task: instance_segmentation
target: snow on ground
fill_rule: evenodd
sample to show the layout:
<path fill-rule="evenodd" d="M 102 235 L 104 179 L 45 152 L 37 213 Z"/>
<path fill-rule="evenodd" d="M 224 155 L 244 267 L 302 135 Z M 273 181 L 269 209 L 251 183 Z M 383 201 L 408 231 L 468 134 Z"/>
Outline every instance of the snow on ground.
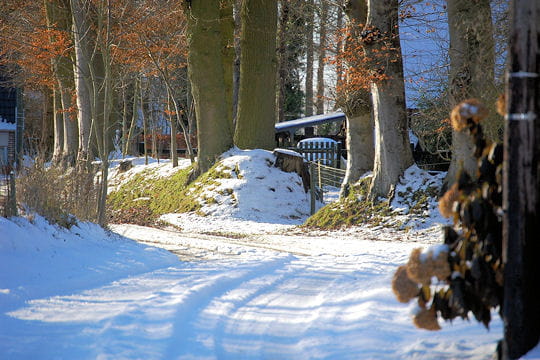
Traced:
<path fill-rule="evenodd" d="M 216 179 L 217 185 L 206 189 L 200 197 L 215 199 L 212 203 L 204 202 L 199 212 L 208 215 L 204 217 L 192 214 L 165 214 L 160 219 L 177 226 L 188 232 L 211 232 L 228 231 L 242 234 L 265 233 L 279 230 L 285 230 L 293 226 L 302 224 L 309 215 L 310 209 L 310 195 L 304 191 L 301 178 L 295 173 L 287 173 L 274 166 L 275 158 L 271 151 L 261 150 L 245 150 L 233 149 L 223 155 L 217 169 L 230 174 L 230 178 Z M 223 226 L 224 221 L 228 226 Z"/>
<path fill-rule="evenodd" d="M 413 248 L 441 242 L 436 216 L 424 216 L 425 221 L 414 231 L 402 232 L 382 227 L 359 227 L 335 232 L 309 231 L 294 226 L 305 218 L 283 220 L 284 207 L 269 207 L 273 186 L 281 196 L 295 180 L 272 173 L 277 170 L 263 164 L 271 153 L 256 151 L 231 154 L 227 161 L 242 174 L 227 183 L 239 200 L 236 210 L 222 208 L 227 217 L 218 211 L 204 217 L 184 216 L 182 230 L 149 228 L 131 225 L 113 225 L 110 233 L 90 224 L 81 224 L 68 230 L 50 226 L 38 215 L 31 221 L 21 218 L 0 220 L 0 354 L 7 359 L 481 359 L 489 359 L 502 335 L 502 325 L 496 313 L 489 332 L 474 321 L 445 323 L 441 332 L 429 332 L 414 328 L 410 315 L 413 306 L 398 303 L 391 291 L 390 281 L 396 268 L 405 262 Z M 432 181 L 425 173 L 413 171 L 402 182 L 419 181 L 414 186 Z M 155 165 L 155 176 L 172 171 L 167 163 Z M 262 213 L 249 209 L 258 206 L 266 207 Z M 142 170 L 138 159 L 132 173 Z M 406 205 L 399 205 L 401 214 L 407 213 Z M 275 176 L 283 185 L 270 182 Z M 248 183 L 256 181 L 258 186 L 249 188 Z"/>
<path fill-rule="evenodd" d="M 494 321 L 490 333 L 477 324 L 458 321 L 437 333 L 414 329 L 410 319 L 410 307 L 396 301 L 390 289 L 391 276 L 397 266 L 406 261 L 410 251 L 418 243 L 364 240 L 360 238 L 334 239 L 330 236 L 320 239 L 296 235 L 282 240 L 280 247 L 290 241 L 293 253 L 283 248 L 271 249 L 265 242 L 239 243 L 227 238 L 192 239 L 175 232 L 127 226 L 127 234 L 136 237 L 153 230 L 155 241 L 202 248 L 214 258 L 202 261 L 181 261 L 164 251 L 135 243 L 118 235 L 107 233 L 92 225 L 82 225 L 65 230 L 46 225 L 43 219 L 37 217 L 33 224 L 21 218 L 12 220 L 1 219 L 0 277 L 0 353 L 10 359 L 286 359 L 488 359 L 502 333 L 500 321 Z M 303 242 L 313 245 L 302 247 Z"/>

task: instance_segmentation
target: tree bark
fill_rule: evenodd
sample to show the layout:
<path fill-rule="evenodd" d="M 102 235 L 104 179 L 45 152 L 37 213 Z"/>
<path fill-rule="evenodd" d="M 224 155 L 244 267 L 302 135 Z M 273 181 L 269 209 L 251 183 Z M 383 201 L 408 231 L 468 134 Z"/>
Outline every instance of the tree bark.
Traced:
<path fill-rule="evenodd" d="M 91 94 L 90 55 L 91 48 L 90 43 L 90 25 L 86 16 L 87 11 L 84 0 L 70 0 L 72 16 L 73 16 L 73 31 L 75 55 L 74 73 L 78 115 L 77 113 L 79 135 L 77 161 L 82 162 L 90 161 L 90 146 L 92 110 Z"/>
<path fill-rule="evenodd" d="M 221 2 L 220 14 L 221 30 L 221 38 L 222 58 L 223 74 L 225 89 L 225 98 L 227 110 L 227 117 L 230 125 L 231 133 L 234 131 L 233 123 L 234 109 L 234 73 L 235 51 L 234 40 L 235 22 L 233 14 L 234 8 L 234 0 L 226 0 Z"/>
<path fill-rule="evenodd" d="M 312 116 L 314 112 L 313 109 L 314 102 L 313 101 L 313 88 L 314 66 L 314 39 L 313 35 L 314 27 L 314 0 L 307 0 L 307 9 L 306 34 L 306 41 L 307 45 L 306 52 L 306 68 L 305 91 L 305 116 Z"/>
<path fill-rule="evenodd" d="M 487 99 L 487 89 L 493 87 L 494 79 L 494 44 L 490 0 L 448 0 L 447 5 L 450 45 L 449 52 L 450 62 L 449 85 L 449 101 L 451 109 L 460 102 L 469 98 L 477 98 L 484 103 Z M 454 130 L 452 134 L 452 144 L 453 152 L 450 167 L 445 180 L 446 187 L 451 186 L 456 180 L 459 170 L 463 169 L 474 179 L 476 175 L 476 161 L 473 155 L 474 146 L 469 135 Z"/>
<path fill-rule="evenodd" d="M 197 126 L 198 154 L 197 160 L 198 172 L 206 172 L 214 163 L 219 155 L 233 146 L 231 127 L 228 116 L 228 105 L 224 80 L 222 54 L 222 40 L 220 20 L 222 15 L 220 11 L 220 3 L 216 1 L 192 1 L 187 9 L 188 23 L 188 70 L 192 88 L 192 92 L 194 100 Z"/>
<path fill-rule="evenodd" d="M 350 90 L 345 86 L 346 93 L 340 95 L 344 100 L 343 110 L 346 115 L 347 133 L 347 167 L 343 185 L 352 184 L 358 181 L 362 175 L 373 169 L 374 155 L 374 143 L 373 130 L 374 126 L 371 112 L 370 95 L 368 91 L 359 89 Z M 347 2 L 346 12 L 348 19 L 348 25 L 356 38 L 360 38 L 360 25 L 366 23 L 367 19 L 367 4 L 365 0 L 352 0 Z M 351 67 L 360 66 L 357 64 L 346 64 Z M 350 44 L 345 44 L 346 49 Z"/>
<path fill-rule="evenodd" d="M 54 130 L 53 161 L 53 163 L 60 163 L 63 156 L 64 136 L 63 114 L 60 111 L 62 107 L 61 105 L 61 101 L 59 96 L 57 86 L 53 91 L 53 108 Z"/>
<path fill-rule="evenodd" d="M 317 88 L 316 111 L 317 114 L 324 114 L 324 103 L 325 95 L 324 91 L 325 87 L 325 79 L 324 81 L 325 73 L 325 64 L 327 40 L 326 31 L 327 33 L 326 24 L 328 16 L 328 5 L 327 0 L 321 0 L 321 7 L 319 17 L 319 41 L 318 58 L 317 81 Z"/>
<path fill-rule="evenodd" d="M 343 26 L 343 7 L 341 3 L 342 2 L 338 2 L 336 18 L 336 28 L 340 31 Z M 343 65 L 341 60 L 337 58 L 336 69 L 336 85 L 341 84 L 343 75 Z M 338 54 L 342 51 L 343 43 L 340 39 L 336 42 L 335 53 Z"/>
<path fill-rule="evenodd" d="M 73 61 L 66 55 L 56 57 L 53 61 L 53 66 L 54 72 L 58 86 L 58 91 L 62 106 L 63 132 L 63 145 L 62 158 L 56 160 L 60 160 L 64 165 L 71 166 L 75 165 L 78 141 L 77 125 L 75 120 L 71 116 L 71 110 L 72 104 L 71 95 L 74 88 L 74 84 Z M 48 26 L 70 34 L 72 24 L 72 16 L 69 1 L 65 0 L 59 0 L 49 1 L 45 1 L 47 20 Z M 52 41 L 56 41 L 53 37 Z"/>
<path fill-rule="evenodd" d="M 176 136 L 177 134 L 177 117 L 172 117 L 171 112 L 170 102 L 175 101 L 173 98 L 169 88 L 167 88 L 168 100 L 167 104 L 169 116 L 169 120 L 171 125 L 170 138 L 170 156 L 173 168 L 178 166 L 177 142 Z M 189 134 L 186 138 L 186 145 L 188 145 L 187 142 L 189 139 Z M 177 106 L 174 107 L 177 109 Z"/>
<path fill-rule="evenodd" d="M 288 1 L 282 1 L 279 19 L 278 39 L 279 45 L 277 50 L 278 56 L 277 88 L 276 105 L 277 112 L 276 113 L 277 122 L 282 122 L 285 118 L 285 98 L 288 62 L 287 55 L 287 27 L 289 20 L 290 5 Z"/>
<path fill-rule="evenodd" d="M 275 145 L 274 127 L 275 121 L 276 69 L 277 5 L 277 1 L 253 0 L 244 0 L 241 13 L 242 24 L 241 43 L 241 73 L 239 95 L 238 114 L 234 139 L 237 146 L 244 149 L 253 148 L 273 149 Z"/>
<path fill-rule="evenodd" d="M 381 35 L 387 39 L 383 40 L 389 48 L 394 49 L 391 60 L 386 64 L 384 69 L 378 64 L 371 64 L 372 70 L 377 72 L 384 71 L 388 79 L 371 83 L 371 95 L 372 99 L 376 138 L 373 177 L 370 189 L 370 198 L 374 199 L 381 196 L 387 197 L 405 170 L 414 163 L 408 135 L 403 73 L 403 69 L 399 36 L 398 17 L 398 0 L 368 0 L 368 18 L 366 26 L 366 31 L 380 31 Z M 376 52 L 380 51 L 383 44 L 380 40 L 365 44 L 365 48 L 370 58 L 377 58 Z"/>
<path fill-rule="evenodd" d="M 540 121 L 540 5 L 536 2 L 514 0 L 511 7 L 513 16 L 510 40 L 509 73 L 507 85 L 507 116 L 505 138 L 505 153 L 503 167 L 503 206 L 504 210 L 503 229 L 504 292 L 503 311 L 504 328 L 503 359 L 518 359 L 539 343 L 540 335 L 540 309 L 537 302 L 540 297 L 540 269 L 537 258 L 540 251 L 540 243 L 537 238 L 540 231 L 538 215 L 540 210 Z"/>

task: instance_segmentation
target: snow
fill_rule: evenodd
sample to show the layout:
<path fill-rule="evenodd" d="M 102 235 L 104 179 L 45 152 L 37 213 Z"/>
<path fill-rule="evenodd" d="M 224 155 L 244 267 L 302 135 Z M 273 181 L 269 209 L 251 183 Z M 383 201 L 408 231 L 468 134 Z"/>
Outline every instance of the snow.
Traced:
<path fill-rule="evenodd" d="M 0 115 L 0 131 L 15 131 L 16 129 L 16 124 L 14 123 L 10 123 L 6 121 Z"/>
<path fill-rule="evenodd" d="M 304 191 L 301 178 L 295 173 L 287 173 L 274 166 L 275 156 L 269 151 L 257 149 L 253 150 L 240 150 L 235 148 L 222 155 L 218 169 L 231 174 L 231 179 L 217 179 L 217 185 L 205 190 L 201 197 L 216 199 L 214 203 L 203 203 L 199 212 L 206 213 L 205 217 L 189 214 L 168 214 L 161 216 L 162 220 L 177 226 L 187 231 L 208 231 L 212 232 L 219 231 L 223 228 L 223 222 L 231 224 L 227 228 L 236 233 L 263 233 L 272 231 L 278 228 L 283 230 L 303 223 L 310 213 L 310 195 Z"/>
<path fill-rule="evenodd" d="M 182 232 L 174 228 L 158 229 L 124 224 L 112 225 L 109 232 L 93 224 L 81 223 L 68 230 L 50 225 L 41 217 L 0 219 L 0 352 L 7 359 L 315 359 L 490 359 L 502 334 L 502 324 L 495 313 L 490 332 L 474 321 L 445 323 L 440 332 L 428 332 L 414 327 L 409 316 L 414 306 L 398 303 L 391 291 L 390 281 L 396 268 L 406 262 L 412 249 L 441 243 L 438 216 L 427 216 L 424 224 L 408 232 L 382 227 L 359 227 L 335 232 L 311 231 L 295 227 L 306 218 L 285 221 L 280 215 L 299 205 L 282 204 L 277 208 L 264 204 L 273 200 L 261 187 L 273 185 L 278 195 L 291 192 L 276 182 L 294 183 L 286 174 L 276 175 L 277 169 L 263 165 L 272 153 L 257 150 L 242 152 L 233 149 L 222 161 L 240 170 L 243 179 L 225 179 L 222 185 L 232 187 L 239 200 L 236 208 L 224 215 L 225 205 L 214 204 L 216 211 L 204 217 L 191 215 L 182 219 Z M 437 181 L 436 177 L 413 168 L 404 178 L 418 186 Z M 155 166 L 155 177 L 171 172 L 169 162 Z M 406 213 L 406 206 L 394 198 L 396 207 Z M 265 209 L 260 213 L 251 209 L 258 195 L 257 209 Z M 133 172 L 142 171 L 137 159 Z M 303 201 L 304 194 L 301 188 L 296 195 Z M 111 181 L 121 181 L 113 171 Z M 260 187 L 250 187 L 258 179 Z"/>

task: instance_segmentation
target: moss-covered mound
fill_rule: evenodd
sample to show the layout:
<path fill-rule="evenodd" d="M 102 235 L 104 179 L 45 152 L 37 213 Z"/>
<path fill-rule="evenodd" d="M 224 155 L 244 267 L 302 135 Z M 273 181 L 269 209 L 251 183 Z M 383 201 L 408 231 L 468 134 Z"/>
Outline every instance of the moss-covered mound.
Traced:
<path fill-rule="evenodd" d="M 215 188 L 220 184 L 219 179 L 227 179 L 231 178 L 232 169 L 227 168 L 218 162 L 217 164 L 191 184 L 187 184 L 189 175 L 192 170 L 192 166 L 180 169 L 170 177 L 157 177 L 154 170 L 146 170 L 136 175 L 131 179 L 120 186 L 118 190 L 110 193 L 108 197 L 108 202 L 111 222 L 119 222 L 136 223 L 142 225 L 151 225 L 162 215 L 168 213 L 196 212 L 204 205 L 215 201 L 214 196 L 205 196 L 204 192 Z M 232 190 L 227 194 L 232 196 Z"/>
<path fill-rule="evenodd" d="M 112 222 L 120 222 L 137 223 L 143 225 L 148 225 L 154 222 L 161 214 L 173 211 L 180 206 L 180 200 L 181 196 L 174 196 L 174 194 L 180 195 L 186 190 L 188 177 L 192 167 L 188 167 L 180 169 L 170 177 L 164 177 L 160 178 L 155 175 L 155 169 L 145 170 L 139 173 L 119 187 L 117 191 L 111 192 L 108 196 L 108 205 L 110 216 Z"/>
<path fill-rule="evenodd" d="M 367 195 L 369 186 L 370 178 L 365 178 L 351 187 L 347 196 L 325 206 L 312 216 L 308 218 L 304 226 L 309 228 L 330 230 L 364 224 L 377 225 L 381 224 L 392 211 L 391 207 L 387 201 L 370 201 Z"/>
<path fill-rule="evenodd" d="M 439 213 L 437 207 L 437 199 L 444 177 L 445 173 L 439 172 L 429 173 L 414 165 L 406 170 L 401 180 L 396 186 L 393 197 L 389 200 L 381 201 L 371 201 L 367 195 L 371 177 L 364 178 L 350 188 L 348 196 L 324 207 L 306 221 L 305 227 L 320 229 L 334 229 L 362 225 L 370 225 L 375 226 L 382 225 L 404 230 L 425 228 L 434 223 L 443 223 L 448 222 Z"/>

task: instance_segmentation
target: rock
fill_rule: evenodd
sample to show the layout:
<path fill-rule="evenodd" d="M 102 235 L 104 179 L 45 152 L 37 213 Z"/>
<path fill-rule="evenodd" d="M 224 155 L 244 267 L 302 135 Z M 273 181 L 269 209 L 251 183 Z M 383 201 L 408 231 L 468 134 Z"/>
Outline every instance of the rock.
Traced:
<path fill-rule="evenodd" d="M 119 167 L 119 171 L 120 173 L 125 172 L 132 168 L 133 166 L 132 161 L 130 160 L 125 160 L 121 162 L 120 161 Z"/>

